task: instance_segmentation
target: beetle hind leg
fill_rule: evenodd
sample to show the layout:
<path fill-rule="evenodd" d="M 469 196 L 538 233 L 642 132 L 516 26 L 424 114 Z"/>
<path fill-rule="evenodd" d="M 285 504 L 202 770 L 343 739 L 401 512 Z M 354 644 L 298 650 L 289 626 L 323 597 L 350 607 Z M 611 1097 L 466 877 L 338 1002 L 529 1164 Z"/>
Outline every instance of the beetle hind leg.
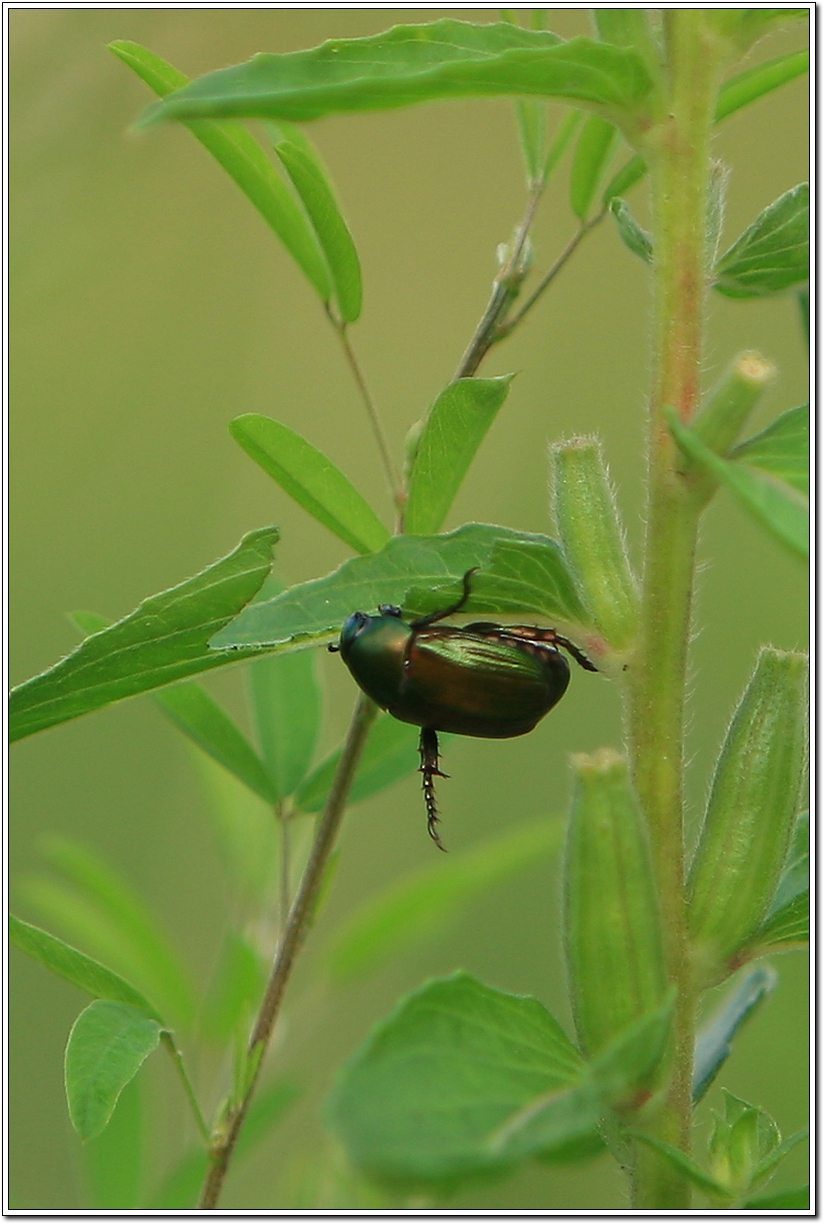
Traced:
<path fill-rule="evenodd" d="M 423 790 L 427 815 L 427 827 L 430 836 L 439 848 L 445 852 L 445 848 L 436 829 L 439 822 L 435 791 L 434 777 L 449 777 L 439 769 L 439 747 L 437 733 L 433 728 L 423 727 L 421 731 L 419 743 L 421 762 L 419 771 L 423 776 Z"/>

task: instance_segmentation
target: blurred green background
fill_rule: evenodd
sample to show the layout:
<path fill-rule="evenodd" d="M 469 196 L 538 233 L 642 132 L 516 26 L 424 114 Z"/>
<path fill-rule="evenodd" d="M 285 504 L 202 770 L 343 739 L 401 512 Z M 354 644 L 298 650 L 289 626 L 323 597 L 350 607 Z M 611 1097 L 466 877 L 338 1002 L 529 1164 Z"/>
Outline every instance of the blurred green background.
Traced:
<path fill-rule="evenodd" d="M 226 424 L 243 411 L 274 415 L 324 449 L 391 522 L 389 502 L 370 432 L 335 339 L 309 286 L 237 188 L 182 127 L 129 132 L 150 91 L 105 49 L 115 37 L 140 41 L 193 76 L 266 50 L 285 51 L 442 16 L 492 21 L 494 10 L 94 9 L 12 9 L 10 16 L 11 416 L 11 681 L 17 683 L 54 662 L 77 642 L 64 613 L 81 607 L 117 617 L 229 551 L 245 531 L 273 522 L 282 530 L 275 571 L 288 583 L 324 574 L 345 559 L 344 547 L 295 506 L 230 440 Z M 363 260 L 366 308 L 352 335 L 397 456 L 409 427 L 450 379 L 484 306 L 495 269 L 495 250 L 521 216 L 525 194 L 512 105 L 501 101 L 455 103 L 321 121 L 310 130 L 328 163 Z M 432 861 L 417 778 L 412 776 L 348 816 L 334 888 L 293 982 L 282 1039 L 269 1061 L 305 1087 L 301 1101 L 270 1142 L 227 1186 L 225 1208 L 357 1207 L 331 1173 L 321 1111 L 335 1069 L 406 989 L 460 966 L 502 989 L 534 994 L 567 1023 L 555 867 L 543 862 L 491 892 L 439 935 L 349 990 L 325 985 L 317 964 L 344 915 L 397 874 Z M 190 748 L 144 697 L 41 734 L 15 747 L 11 764 L 10 893 L 13 908 L 31 921 L 44 921 L 29 893 L 44 836 L 76 838 L 115 865 L 154 906 L 205 983 L 227 919 L 226 891 L 207 801 Z M 473 519 L 547 532 L 546 444 L 559 437 L 597 431 L 603 439 L 635 556 L 640 544 L 649 307 L 647 271 L 605 223 L 586 243 L 516 337 L 493 352 L 482 373 L 519 372 L 509 398 L 449 516 L 448 529 Z M 706 517 L 695 626 L 689 754 L 693 813 L 703 797 L 717 744 L 761 642 L 804 647 L 807 600 L 803 571 L 721 494 Z M 440 794 L 446 842 L 456 852 L 508 824 L 563 811 L 568 794 L 567 754 L 621 741 L 619 700 L 606 681 L 577 674 L 564 703 L 529 737 L 506 742 L 452 741 Z M 71 1131 L 62 1094 L 62 1053 L 69 1028 L 84 1002 L 78 993 L 13 952 L 10 968 L 10 1168 L 13 1207 L 74 1210 L 86 1206 L 79 1142 Z M 724 246 L 771 200 L 808 176 L 807 84 L 801 79 L 722 125 L 715 151 L 732 168 Z M 741 1038 L 722 1078 L 727 1088 L 771 1111 L 786 1134 L 804 1125 L 806 1105 L 806 961 L 797 952 L 777 959 L 781 985 Z M 713 296 L 705 377 L 711 384 L 736 352 L 755 347 L 777 364 L 781 375 L 760 409 L 756 427 L 806 398 L 806 350 L 793 297 L 738 303 Z M 622 1182 L 610 1160 L 574 1169 L 527 1168 L 507 1183 L 462 1194 L 449 1205 L 469 1210 L 622 1207 Z M 147 1076 L 165 1121 L 152 1142 L 161 1167 L 189 1127 L 171 1072 L 157 1059 Z M 534 227 L 538 269 L 547 267 L 574 228 L 563 170 Z M 319 659 L 330 700 L 323 747 L 333 746 L 346 724 L 355 690 L 338 659 Z M 208 681 L 212 691 L 242 718 L 242 682 L 237 669 Z M 586 10 L 554 9 L 547 24 L 563 36 L 589 32 Z M 752 62 L 804 45 L 798 26 L 758 47 Z M 796 1152 L 779 1184 L 799 1181 L 805 1158 Z M 643 186 L 631 198 L 643 218 Z"/>

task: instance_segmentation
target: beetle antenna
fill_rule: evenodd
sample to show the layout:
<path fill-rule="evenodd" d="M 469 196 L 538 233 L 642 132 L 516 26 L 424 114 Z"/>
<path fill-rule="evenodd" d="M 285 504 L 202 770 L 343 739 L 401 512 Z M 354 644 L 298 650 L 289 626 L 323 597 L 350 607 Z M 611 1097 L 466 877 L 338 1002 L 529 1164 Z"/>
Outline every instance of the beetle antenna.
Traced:
<path fill-rule="evenodd" d="M 427 815 L 427 826 L 430 837 L 442 851 L 446 851 L 437 831 L 439 820 L 436 801 L 434 777 L 449 777 L 439 769 L 439 747 L 437 733 L 433 728 L 423 727 L 420 734 L 419 747 L 421 762 L 419 772 L 423 773 L 423 790 Z"/>
<path fill-rule="evenodd" d="M 469 599 L 471 591 L 470 579 L 474 573 L 478 571 L 480 567 L 476 566 L 465 572 L 462 579 L 463 587 L 463 592 L 460 598 L 456 603 L 445 609 L 430 614 L 413 622 L 410 626 L 414 629 L 422 628 L 431 625 L 456 613 L 462 609 Z"/>
<path fill-rule="evenodd" d="M 592 672 L 598 672 L 599 669 L 591 662 L 583 652 L 567 639 L 555 633 L 555 639 L 556 643 L 564 648 L 583 669 Z"/>

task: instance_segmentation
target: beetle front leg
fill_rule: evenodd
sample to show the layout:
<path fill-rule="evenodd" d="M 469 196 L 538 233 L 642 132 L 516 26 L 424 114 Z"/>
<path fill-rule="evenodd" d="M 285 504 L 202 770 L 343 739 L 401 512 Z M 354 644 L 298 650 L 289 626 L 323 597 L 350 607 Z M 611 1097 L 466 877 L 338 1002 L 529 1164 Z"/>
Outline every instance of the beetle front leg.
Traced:
<path fill-rule="evenodd" d="M 434 777 L 449 777 L 439 769 L 439 747 L 437 733 L 433 728 L 423 727 L 421 731 L 419 743 L 421 762 L 419 772 L 423 773 L 423 790 L 427 814 L 427 824 L 429 835 L 443 852 L 445 848 L 440 839 L 436 827 L 439 820 L 436 801 Z"/>

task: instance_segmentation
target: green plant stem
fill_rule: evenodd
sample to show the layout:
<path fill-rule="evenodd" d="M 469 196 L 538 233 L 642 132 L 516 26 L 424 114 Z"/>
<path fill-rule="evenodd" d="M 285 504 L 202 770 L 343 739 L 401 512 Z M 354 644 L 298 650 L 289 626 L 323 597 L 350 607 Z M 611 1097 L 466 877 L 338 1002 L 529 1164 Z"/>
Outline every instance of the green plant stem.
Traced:
<path fill-rule="evenodd" d="M 175 1043 L 173 1034 L 167 1030 L 161 1033 L 161 1040 L 171 1057 L 179 1075 L 187 1098 L 192 1109 L 199 1132 L 206 1143 L 210 1140 L 209 1128 L 204 1118 L 195 1094 L 193 1086 L 189 1078 L 182 1055 Z"/>
<path fill-rule="evenodd" d="M 350 342 L 346 324 L 336 319 L 327 308 L 327 313 L 340 340 L 345 357 L 362 399 L 373 431 L 389 486 L 396 504 L 399 505 L 402 494 L 402 482 L 391 456 L 391 452 L 382 422 L 359 362 Z"/>
<path fill-rule="evenodd" d="M 664 13 L 669 88 L 660 122 L 650 131 L 644 153 L 651 165 L 655 261 L 654 368 L 650 412 L 648 512 L 639 645 L 629 682 L 629 743 L 635 784 L 648 824 L 660 902 L 667 974 L 677 989 L 670 1083 L 662 1106 L 644 1130 L 688 1153 L 692 1120 L 691 1087 L 695 1013 L 687 934 L 683 832 L 684 708 L 698 510 L 677 470 L 679 458 L 665 419 L 665 408 L 672 405 L 686 422 L 698 411 L 706 287 L 706 220 L 710 163 L 710 134 L 717 92 L 720 54 L 707 27 L 706 10 L 674 9 Z M 651 1150 L 637 1145 L 633 1181 L 633 1206 L 640 1210 L 689 1208 L 689 1182 Z"/>
<path fill-rule="evenodd" d="M 509 320 L 503 323 L 497 328 L 492 341 L 494 343 L 506 338 L 521 322 L 538 301 L 571 257 L 584 238 L 602 221 L 608 210 L 604 207 L 588 221 L 581 224 L 569 240 L 532 294 L 517 313 Z"/>
<path fill-rule="evenodd" d="M 524 215 L 515 233 L 508 258 L 495 279 L 490 300 L 454 375 L 453 381 L 474 376 L 484 357 L 495 342 L 507 313 L 517 296 L 526 270 L 523 266 L 522 259 L 531 226 L 545 186 L 544 180 L 531 188 Z"/>
<path fill-rule="evenodd" d="M 275 960 L 270 978 L 250 1039 L 246 1061 L 251 1071 L 241 1099 L 229 1111 L 217 1140 L 212 1144 L 209 1167 L 198 1206 L 202 1211 L 216 1208 L 236 1143 L 257 1084 L 264 1054 L 272 1036 L 286 987 L 300 946 L 312 921 L 315 906 L 329 860 L 345 810 L 347 798 L 370 727 L 377 713 L 377 707 L 361 693 L 358 700 L 329 797 L 317 827 L 314 843 Z"/>

